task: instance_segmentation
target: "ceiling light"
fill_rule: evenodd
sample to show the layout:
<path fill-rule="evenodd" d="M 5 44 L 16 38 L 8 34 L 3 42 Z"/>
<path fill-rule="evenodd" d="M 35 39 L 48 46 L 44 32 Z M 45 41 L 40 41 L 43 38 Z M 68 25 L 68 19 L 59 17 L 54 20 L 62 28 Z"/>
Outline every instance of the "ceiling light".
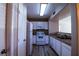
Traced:
<path fill-rule="evenodd" d="M 48 4 L 41 4 L 40 15 L 41 16 L 43 16 L 45 11 L 46 5 Z"/>

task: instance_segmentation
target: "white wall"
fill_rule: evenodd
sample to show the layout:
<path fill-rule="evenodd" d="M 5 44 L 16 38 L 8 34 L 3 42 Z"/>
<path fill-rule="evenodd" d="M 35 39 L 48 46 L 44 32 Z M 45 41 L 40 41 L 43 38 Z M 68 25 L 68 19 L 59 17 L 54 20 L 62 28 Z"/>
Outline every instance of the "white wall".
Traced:
<path fill-rule="evenodd" d="M 58 21 L 49 21 L 49 33 L 55 33 L 59 31 L 59 29 L 58 24 L 59 26 Z"/>
<path fill-rule="evenodd" d="M 0 3 L 0 53 L 2 51 L 2 49 L 5 49 L 5 22 L 6 10 L 6 4 Z M 2 54 L 1 53 L 0 54 L 1 56 Z"/>

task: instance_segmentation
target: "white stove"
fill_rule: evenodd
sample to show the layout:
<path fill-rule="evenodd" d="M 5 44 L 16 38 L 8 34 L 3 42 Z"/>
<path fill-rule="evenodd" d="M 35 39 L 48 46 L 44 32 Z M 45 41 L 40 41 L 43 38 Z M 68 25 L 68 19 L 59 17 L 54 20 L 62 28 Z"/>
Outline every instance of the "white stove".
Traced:
<path fill-rule="evenodd" d="M 45 33 L 40 31 L 38 33 L 37 31 L 36 38 L 37 36 L 36 40 L 36 44 L 39 45 L 45 45 Z"/>

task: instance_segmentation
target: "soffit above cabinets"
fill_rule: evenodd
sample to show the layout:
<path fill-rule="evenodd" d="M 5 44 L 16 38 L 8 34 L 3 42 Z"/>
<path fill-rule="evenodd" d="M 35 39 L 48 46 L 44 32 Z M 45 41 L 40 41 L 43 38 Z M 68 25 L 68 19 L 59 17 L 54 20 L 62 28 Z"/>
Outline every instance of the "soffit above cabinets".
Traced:
<path fill-rule="evenodd" d="M 61 4 L 56 4 L 55 7 L 56 5 L 55 10 L 55 14 L 52 13 L 52 14 L 49 19 L 51 22 L 52 20 L 56 15 L 57 17 L 57 14 L 61 11 L 63 11 L 61 10 L 65 8 L 64 7 L 68 4 L 63 4 L 65 3 Z M 54 19 L 53 21 L 55 21 Z M 57 5 L 58 5 L 58 6 L 57 7 Z"/>

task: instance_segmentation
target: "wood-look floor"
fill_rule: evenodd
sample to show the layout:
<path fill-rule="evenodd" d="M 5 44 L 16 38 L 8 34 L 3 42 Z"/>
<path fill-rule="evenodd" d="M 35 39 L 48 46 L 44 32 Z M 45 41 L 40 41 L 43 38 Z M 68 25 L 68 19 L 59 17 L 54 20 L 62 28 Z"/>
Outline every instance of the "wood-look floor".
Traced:
<path fill-rule="evenodd" d="M 33 45 L 32 57 L 33 56 L 57 56 L 55 52 L 54 54 L 54 51 L 47 45 L 41 46 Z"/>

